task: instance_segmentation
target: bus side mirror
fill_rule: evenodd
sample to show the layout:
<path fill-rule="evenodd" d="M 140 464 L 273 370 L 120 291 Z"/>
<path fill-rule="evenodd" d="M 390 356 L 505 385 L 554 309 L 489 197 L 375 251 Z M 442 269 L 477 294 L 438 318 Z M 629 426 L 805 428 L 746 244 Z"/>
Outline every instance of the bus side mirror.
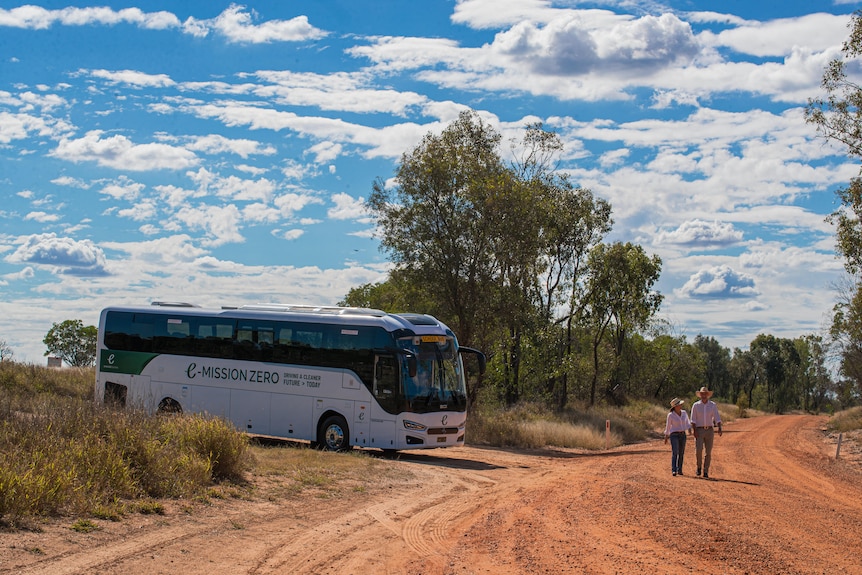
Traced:
<path fill-rule="evenodd" d="M 411 378 L 415 378 L 417 374 L 418 370 L 418 364 L 416 356 L 412 354 L 407 356 L 408 373 Z"/>
<path fill-rule="evenodd" d="M 485 354 L 478 350 L 472 348 L 464 347 L 459 347 L 459 353 L 470 353 L 475 355 L 477 359 L 479 366 L 479 373 L 484 374 L 486 370 L 486 359 Z"/>

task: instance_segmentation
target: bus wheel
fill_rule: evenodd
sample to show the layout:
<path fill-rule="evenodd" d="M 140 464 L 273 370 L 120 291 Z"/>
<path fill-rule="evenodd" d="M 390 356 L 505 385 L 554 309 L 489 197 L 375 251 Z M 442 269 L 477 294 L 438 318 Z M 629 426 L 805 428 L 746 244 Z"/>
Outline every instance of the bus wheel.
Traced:
<path fill-rule="evenodd" d="M 182 408 L 180 404 L 175 400 L 171 398 L 164 398 L 158 405 L 157 412 L 161 414 L 182 414 Z"/>
<path fill-rule="evenodd" d="M 334 415 L 326 418 L 320 428 L 318 443 L 324 450 L 331 451 L 347 451 L 350 449 L 349 436 L 349 432 L 346 421 L 340 416 Z"/>

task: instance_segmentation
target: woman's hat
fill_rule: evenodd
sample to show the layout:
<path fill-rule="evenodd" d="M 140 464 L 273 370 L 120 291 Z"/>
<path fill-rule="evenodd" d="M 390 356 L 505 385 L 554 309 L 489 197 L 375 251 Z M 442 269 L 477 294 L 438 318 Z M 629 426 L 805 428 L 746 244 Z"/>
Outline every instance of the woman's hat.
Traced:
<path fill-rule="evenodd" d="M 674 398 L 670 401 L 670 405 L 672 408 L 685 403 L 685 401 L 679 398 Z"/>
<path fill-rule="evenodd" d="M 713 392 L 708 390 L 706 386 L 700 388 L 700 390 L 696 392 L 697 395 L 703 397 L 703 395 L 706 395 L 707 399 L 713 395 Z"/>

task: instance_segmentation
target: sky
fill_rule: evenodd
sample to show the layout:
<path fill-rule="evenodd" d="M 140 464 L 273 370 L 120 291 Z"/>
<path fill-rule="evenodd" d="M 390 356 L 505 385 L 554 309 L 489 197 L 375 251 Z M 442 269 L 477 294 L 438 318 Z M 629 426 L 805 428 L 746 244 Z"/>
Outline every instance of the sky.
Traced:
<path fill-rule="evenodd" d="M 263 302 L 335 304 L 354 286 L 385 280 L 390 264 L 363 204 L 377 178 L 391 186 L 400 156 L 471 108 L 502 135 L 504 156 L 528 123 L 541 122 L 565 143 L 559 169 L 612 205 L 614 226 L 606 241 L 636 242 L 662 259 L 660 317 L 678 337 L 710 336 L 727 348 L 745 348 L 760 333 L 791 338 L 823 331 L 845 275 L 826 216 L 837 208 L 836 191 L 860 171 L 841 148 L 823 140 L 802 116 L 807 101 L 822 94 L 820 83 L 826 64 L 839 55 L 856 2 L 671 0 L 666 2 L 513 0 L 353 0 L 224 2 L 217 0 L 17 3 L 3 0 L 0 13 L 0 335 L 19 361 L 44 364 L 44 337 L 53 324 L 74 318 L 95 326 L 102 307 L 165 300 L 220 306 Z"/>

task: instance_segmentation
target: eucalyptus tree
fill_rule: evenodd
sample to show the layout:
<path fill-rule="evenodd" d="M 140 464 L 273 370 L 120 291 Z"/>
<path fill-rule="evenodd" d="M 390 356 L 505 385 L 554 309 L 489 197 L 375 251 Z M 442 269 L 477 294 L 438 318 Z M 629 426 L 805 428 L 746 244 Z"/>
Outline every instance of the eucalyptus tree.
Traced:
<path fill-rule="evenodd" d="M 652 289 L 661 272 L 661 260 L 657 255 L 648 256 L 642 246 L 617 242 L 612 244 L 599 244 L 589 253 L 588 264 L 589 271 L 586 288 L 586 313 L 592 332 L 593 376 L 590 393 L 590 405 L 595 405 L 597 384 L 600 371 L 600 349 L 608 337 L 614 362 L 607 380 L 605 394 L 608 399 L 615 400 L 620 397 L 623 383 L 618 376 L 618 369 L 628 336 L 647 328 L 651 319 L 659 309 L 663 298 L 661 294 Z"/>
<path fill-rule="evenodd" d="M 563 151 L 563 145 L 557 133 L 546 131 L 541 123 L 527 125 L 523 138 L 513 148 L 512 171 L 524 194 L 508 204 L 517 207 L 525 214 L 524 222 L 529 224 L 519 245 L 525 246 L 516 259 L 521 264 L 522 310 L 531 309 L 531 316 L 523 318 L 532 338 L 532 350 L 547 367 L 542 375 L 546 378 L 544 386 L 553 395 L 556 406 L 562 409 L 568 400 L 568 356 L 572 354 L 576 335 L 573 328 L 582 308 L 588 254 L 612 228 L 611 207 L 607 201 L 595 197 L 590 190 L 574 185 L 567 174 L 558 169 L 559 154 Z M 503 227 L 497 237 L 502 238 L 500 261 L 507 261 L 513 251 L 508 231 Z M 519 298 L 512 298 L 509 303 L 517 303 Z"/>
<path fill-rule="evenodd" d="M 390 189 L 378 178 L 365 205 L 375 217 L 382 249 L 388 253 L 400 277 L 410 285 L 421 286 L 434 295 L 434 312 L 453 327 L 464 342 L 472 343 L 490 328 L 493 318 L 488 304 L 494 299 L 496 266 L 491 235 L 493 222 L 486 216 L 486 208 L 496 194 L 508 186 L 509 175 L 497 151 L 500 136 L 474 113 L 464 112 L 439 135 L 427 134 L 416 148 L 403 154 L 396 170 L 396 186 Z"/>
<path fill-rule="evenodd" d="M 814 125 L 821 136 L 844 147 L 849 157 L 855 160 L 862 160 L 862 88 L 858 81 L 862 60 L 862 11 L 855 11 L 849 23 L 850 34 L 842 46 L 841 55 L 828 63 L 823 75 L 821 85 L 825 93 L 823 97 L 809 100 L 805 113 L 806 121 Z M 846 187 L 838 190 L 839 206 L 827 219 L 836 225 L 836 249 L 844 259 L 845 268 L 853 279 L 852 294 L 838 302 L 834 311 L 831 335 L 840 346 L 841 360 L 841 372 L 851 380 L 858 391 L 862 391 L 862 331 L 856 323 L 861 315 L 858 310 L 862 296 L 862 178 L 858 175 L 851 178 Z"/>
<path fill-rule="evenodd" d="M 730 349 L 724 347 L 713 337 L 707 337 L 700 334 L 695 337 L 694 344 L 704 356 L 704 379 L 702 385 L 706 386 L 720 397 L 732 403 L 736 402 L 736 392 L 732 388 L 729 367 L 731 359 Z"/>
<path fill-rule="evenodd" d="M 801 361 L 801 407 L 807 411 L 819 412 L 823 406 L 829 394 L 834 391 L 834 385 L 827 364 L 828 347 L 822 336 L 810 334 L 795 339 L 794 342 Z"/>

